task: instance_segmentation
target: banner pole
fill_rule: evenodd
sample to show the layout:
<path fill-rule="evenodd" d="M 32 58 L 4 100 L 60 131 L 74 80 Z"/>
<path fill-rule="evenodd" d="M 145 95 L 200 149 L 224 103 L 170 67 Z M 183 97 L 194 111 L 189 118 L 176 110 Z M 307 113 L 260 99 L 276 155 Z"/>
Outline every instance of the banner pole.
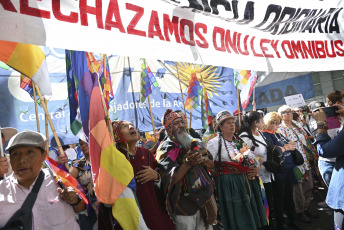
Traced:
<path fill-rule="evenodd" d="M 241 121 L 240 106 L 240 97 L 239 90 L 237 87 L 237 97 L 238 111 L 239 126 L 240 128 L 241 126 Z"/>
<path fill-rule="evenodd" d="M 253 107 L 253 111 L 256 111 L 256 107 L 255 96 L 255 90 L 256 86 L 254 86 L 253 93 L 253 99 L 252 103 Z"/>
<path fill-rule="evenodd" d="M 98 85 L 100 91 L 102 102 L 103 107 L 105 114 L 105 118 L 108 128 L 109 133 L 110 131 L 110 136 L 111 136 L 113 143 L 114 141 L 113 130 L 110 118 L 109 117 L 108 111 L 106 105 L 104 98 L 104 96 L 99 79 L 99 77 L 97 77 Z M 88 51 L 87 54 L 90 60 L 92 70 L 95 72 L 95 68 L 93 63 L 93 59 L 90 53 Z"/>
<path fill-rule="evenodd" d="M 49 114 L 47 113 L 45 113 L 45 127 L 46 139 L 48 140 L 46 144 L 47 154 L 49 151 L 49 135 L 48 118 Z M 44 97 L 44 102 L 47 107 L 47 103 L 48 103 L 46 99 Z M 41 101 L 42 103 L 42 100 Z"/>
<path fill-rule="evenodd" d="M 0 143 L 0 154 L 1 158 L 5 157 L 4 153 L 3 144 L 2 137 L 1 124 L 0 125 L 0 140 L 1 138 Z"/>
<path fill-rule="evenodd" d="M 190 127 L 191 129 L 192 117 L 192 111 L 190 111 Z"/>
<path fill-rule="evenodd" d="M 147 96 L 149 105 L 151 119 L 152 123 L 152 125 L 154 137 L 153 139 L 155 143 L 157 143 L 156 136 L 154 121 L 153 115 L 152 112 L 151 104 L 150 99 L 150 95 L 148 95 L 148 98 Z"/>
<path fill-rule="evenodd" d="M 66 156 L 66 154 L 63 149 L 61 145 L 60 141 L 56 132 L 55 128 L 48 111 L 46 102 L 45 101 L 43 98 L 39 88 L 36 83 L 35 85 L 36 91 L 41 101 L 42 106 L 45 112 L 46 117 L 48 121 L 52 131 L 57 144 L 61 155 Z M 66 162 L 66 166 L 68 166 L 68 165 Z M 47 151 L 49 150 L 49 148 L 48 147 Z M 46 129 L 47 131 L 47 127 L 46 125 Z M 47 145 L 49 146 L 49 142 Z M 68 169 L 70 167 L 66 168 Z"/>
<path fill-rule="evenodd" d="M 175 62 L 177 73 L 177 75 L 179 83 L 181 93 L 183 104 L 185 117 L 186 119 L 185 118 L 186 126 L 189 134 L 190 131 L 189 130 L 187 115 L 186 111 L 184 98 L 181 84 L 179 72 L 178 64 L 179 63 Z M 190 115 L 191 117 L 191 112 Z M 191 123 L 190 126 L 191 128 Z"/>
<path fill-rule="evenodd" d="M 36 90 L 34 85 L 37 84 L 33 81 L 32 80 L 33 90 L 34 98 L 35 110 L 36 116 L 37 132 L 41 133 L 40 132 L 40 124 L 39 120 L 38 111 L 37 99 Z"/>

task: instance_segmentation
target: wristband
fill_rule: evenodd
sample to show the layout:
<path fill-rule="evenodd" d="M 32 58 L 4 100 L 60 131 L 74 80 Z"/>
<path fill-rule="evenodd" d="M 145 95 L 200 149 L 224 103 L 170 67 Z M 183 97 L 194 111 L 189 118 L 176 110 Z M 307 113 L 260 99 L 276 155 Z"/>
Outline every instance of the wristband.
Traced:
<path fill-rule="evenodd" d="M 321 121 L 323 122 L 317 122 L 317 128 L 319 129 L 323 129 L 327 130 L 328 128 L 328 123 L 325 121 Z"/>
<path fill-rule="evenodd" d="M 161 178 L 160 174 L 157 172 L 158 178 L 159 179 L 153 181 L 156 183 L 160 182 Z"/>

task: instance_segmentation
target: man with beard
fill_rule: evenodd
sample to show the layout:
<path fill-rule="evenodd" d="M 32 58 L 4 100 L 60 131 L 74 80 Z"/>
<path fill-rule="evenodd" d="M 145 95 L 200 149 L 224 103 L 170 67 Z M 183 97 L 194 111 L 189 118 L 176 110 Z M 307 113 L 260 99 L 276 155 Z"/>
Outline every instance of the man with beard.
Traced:
<path fill-rule="evenodd" d="M 170 109 L 166 109 L 163 119 L 163 123 L 168 137 L 161 144 L 157 153 L 157 158 L 159 162 L 158 166 L 160 170 L 162 190 L 165 195 L 165 202 L 168 213 L 175 223 L 177 229 L 185 229 L 189 230 L 194 229 L 205 229 L 209 227 L 205 209 L 205 205 L 210 199 L 214 190 L 213 183 L 206 170 L 214 168 L 214 162 L 209 158 L 210 154 L 204 156 L 198 151 L 190 151 L 192 138 L 187 132 L 185 122 L 181 116 Z"/>

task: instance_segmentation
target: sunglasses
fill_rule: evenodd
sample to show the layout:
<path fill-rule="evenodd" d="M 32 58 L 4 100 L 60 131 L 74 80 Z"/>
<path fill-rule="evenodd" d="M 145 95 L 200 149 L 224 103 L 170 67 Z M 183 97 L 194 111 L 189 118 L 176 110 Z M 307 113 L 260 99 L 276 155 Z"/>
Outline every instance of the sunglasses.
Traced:
<path fill-rule="evenodd" d="M 285 111 L 280 114 L 292 114 L 292 113 L 291 109 L 290 111 Z"/>

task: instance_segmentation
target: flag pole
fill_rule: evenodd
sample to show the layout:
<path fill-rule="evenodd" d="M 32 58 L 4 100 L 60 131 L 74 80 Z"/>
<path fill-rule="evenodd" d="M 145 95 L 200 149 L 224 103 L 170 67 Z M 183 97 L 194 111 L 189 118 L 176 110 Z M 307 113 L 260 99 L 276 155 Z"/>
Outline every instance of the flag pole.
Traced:
<path fill-rule="evenodd" d="M 190 111 L 190 127 L 191 129 L 192 117 L 192 111 Z"/>
<path fill-rule="evenodd" d="M 184 113 L 186 118 L 185 120 L 187 129 L 189 134 L 190 131 L 189 130 L 187 115 L 186 111 L 184 98 L 181 84 L 179 72 L 178 64 L 179 63 L 175 62 L 177 73 L 177 75 L 179 83 L 181 93 L 184 110 Z M 191 111 L 190 113 L 190 118 L 191 116 Z M 191 123 L 190 126 L 191 128 Z"/>
<path fill-rule="evenodd" d="M 152 112 L 151 104 L 150 99 L 150 95 L 148 95 L 148 98 L 147 96 L 149 105 L 151 119 L 152 123 L 153 133 L 154 133 L 154 137 L 153 139 L 155 143 L 157 143 L 155 129 L 154 120 Z"/>
<path fill-rule="evenodd" d="M 252 103 L 253 107 L 253 111 L 256 111 L 256 107 L 255 96 L 255 90 L 256 86 L 255 84 L 253 91 L 253 99 Z"/>
<path fill-rule="evenodd" d="M 37 84 L 33 81 L 32 80 L 33 90 L 34 98 L 35 110 L 36 116 L 37 132 L 41 133 L 40 132 L 40 124 L 39 120 L 38 111 L 37 99 L 36 90 L 34 85 Z"/>
<path fill-rule="evenodd" d="M 47 113 L 45 113 L 45 128 L 46 138 L 48 141 L 46 143 L 46 147 L 48 153 L 49 151 L 49 135 L 48 122 L 48 118 L 49 114 Z M 47 106 L 48 101 L 44 98 L 44 104 Z"/>
<path fill-rule="evenodd" d="M 240 128 L 241 125 L 241 121 L 240 106 L 240 97 L 239 90 L 240 89 L 236 88 L 237 90 L 237 97 L 238 111 L 239 126 Z"/>
<path fill-rule="evenodd" d="M 3 147 L 2 134 L 1 127 L 1 123 L 0 126 L 0 140 L 1 138 L 0 143 L 0 154 L 1 158 L 5 157 Z"/>
<path fill-rule="evenodd" d="M 54 125 L 48 112 L 47 105 L 45 102 L 45 101 L 42 96 L 41 92 L 36 83 L 35 85 L 36 91 L 40 99 L 41 103 L 46 115 L 46 117 L 49 123 L 55 139 L 59 150 L 61 155 L 66 156 L 66 154 L 62 148 L 61 144 L 55 129 Z M 47 144 L 49 148 L 49 144 L 49 143 Z M 47 152 L 48 150 L 49 149 L 48 147 Z M 65 165 L 68 166 L 68 164 Z M 66 166 L 67 170 L 69 167 L 67 168 Z M 47 129 L 47 126 L 46 127 Z"/>
<path fill-rule="evenodd" d="M 108 111 L 106 105 L 104 98 L 104 96 L 99 79 L 99 77 L 97 77 L 98 85 L 101 95 L 102 103 L 105 114 L 105 118 L 110 134 L 111 137 L 113 142 L 114 142 L 113 130 L 110 118 L 109 117 Z M 87 54 L 90 60 L 92 70 L 95 72 L 95 68 L 93 63 L 93 59 L 90 53 L 91 52 L 87 52 Z"/>

